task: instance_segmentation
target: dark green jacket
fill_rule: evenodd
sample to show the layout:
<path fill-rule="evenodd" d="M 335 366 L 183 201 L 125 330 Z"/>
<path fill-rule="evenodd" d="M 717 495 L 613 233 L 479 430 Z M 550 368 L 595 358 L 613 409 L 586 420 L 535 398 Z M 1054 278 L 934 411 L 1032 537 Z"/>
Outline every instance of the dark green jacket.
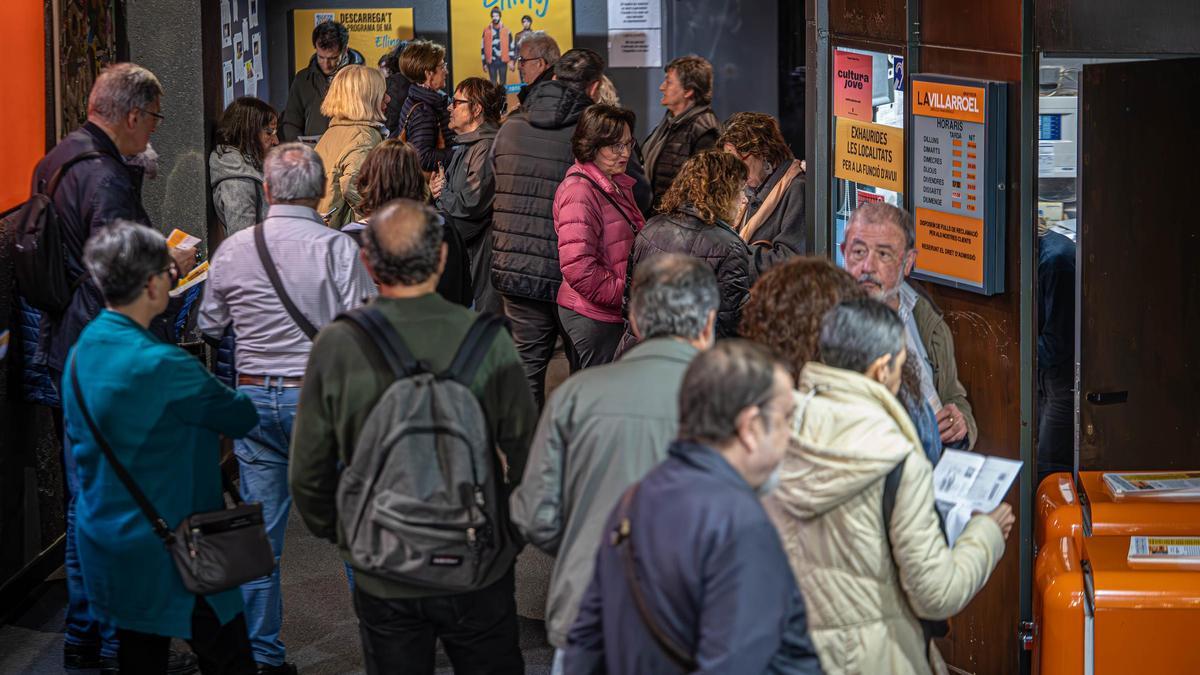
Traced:
<path fill-rule="evenodd" d="M 324 134 L 328 127 L 330 119 L 322 114 L 320 109 L 333 77 L 325 75 L 318 65 L 314 54 L 307 67 L 296 73 L 292 82 L 286 105 L 279 123 L 281 141 L 286 142 L 296 141 L 299 136 L 319 136 Z M 341 65 L 365 65 L 365 60 L 362 54 L 348 47 L 345 62 Z"/>
<path fill-rule="evenodd" d="M 358 434 L 371 410 L 393 380 L 364 336 L 355 327 L 341 321 L 329 324 L 319 334 L 312 346 L 292 436 L 289 483 L 296 508 L 313 534 L 337 543 L 344 559 L 349 560 L 335 507 L 339 463 L 351 465 Z M 517 352 L 507 332 L 499 332 L 471 387 L 487 416 L 492 440 L 505 457 L 510 487 L 521 480 L 526 464 L 529 445 L 537 420 L 537 411 Z M 477 314 L 431 293 L 414 299 L 378 298 L 371 303 L 387 316 L 417 360 L 427 362 L 433 371 L 445 371 Z M 355 583 L 366 593 L 379 598 L 423 597 L 446 593 L 397 583 L 356 570 Z"/>

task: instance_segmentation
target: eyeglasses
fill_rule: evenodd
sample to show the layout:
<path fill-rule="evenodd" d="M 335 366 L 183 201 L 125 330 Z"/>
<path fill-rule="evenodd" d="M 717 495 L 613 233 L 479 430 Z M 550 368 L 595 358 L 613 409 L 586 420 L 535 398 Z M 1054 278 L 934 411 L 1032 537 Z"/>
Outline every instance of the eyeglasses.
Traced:
<path fill-rule="evenodd" d="M 469 104 L 471 101 L 464 99 L 460 99 L 454 98 L 449 105 L 450 109 L 455 109 L 458 105 L 462 105 Z"/>
<path fill-rule="evenodd" d="M 140 111 L 153 117 L 160 123 L 166 120 L 164 115 L 158 112 L 151 111 L 143 108 L 139 108 Z"/>
<path fill-rule="evenodd" d="M 627 142 L 617 143 L 606 146 L 610 151 L 616 154 L 631 153 L 636 144 L 631 140 Z"/>
<path fill-rule="evenodd" d="M 519 66 L 524 65 L 532 61 L 544 61 L 544 58 L 540 57 L 528 57 L 530 58 L 522 57 L 517 57 L 517 63 Z"/>
<path fill-rule="evenodd" d="M 268 128 L 263 128 L 263 132 L 270 136 L 275 136 L 277 133 L 277 128 L 273 127 L 266 127 Z"/>

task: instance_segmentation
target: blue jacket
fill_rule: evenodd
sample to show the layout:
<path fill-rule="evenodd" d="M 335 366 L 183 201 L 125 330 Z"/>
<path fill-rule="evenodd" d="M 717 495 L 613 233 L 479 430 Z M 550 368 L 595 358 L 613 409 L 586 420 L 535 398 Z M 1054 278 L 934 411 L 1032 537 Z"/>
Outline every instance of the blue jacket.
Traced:
<path fill-rule="evenodd" d="M 20 351 L 21 357 L 20 367 L 21 369 L 22 399 L 28 402 L 58 408 L 61 404 L 55 383 L 45 364 L 45 360 L 39 352 L 39 327 L 42 317 L 42 313 L 27 303 L 24 298 L 16 294 L 18 305 L 18 325 L 14 326 L 12 341 Z"/>
<path fill-rule="evenodd" d="M 256 410 L 249 398 L 218 383 L 201 362 L 176 346 L 164 343 L 123 314 L 104 310 L 83 331 L 69 358 L 76 358 L 82 394 L 99 429 L 147 498 L 173 529 L 188 514 L 224 508 L 219 470 L 219 436 L 244 437 L 258 422 Z M 76 503 L 76 545 L 91 609 L 100 619 L 125 629 L 165 636 L 190 637 L 195 596 L 186 590 L 169 554 L 99 448 L 85 422 L 66 371 L 63 386 L 64 422 L 68 445 L 76 460 L 80 488 Z M 243 610 L 238 588 L 206 597 L 223 625 Z"/>
<path fill-rule="evenodd" d="M 71 167 L 61 180 L 54 198 L 54 204 L 59 218 L 64 257 L 69 278 L 74 280 L 85 274 L 82 260 L 84 244 L 95 230 L 120 218 L 149 225 L 149 218 L 141 203 L 143 171 L 124 162 L 115 144 L 101 128 L 89 122 L 62 139 L 36 166 L 32 188 L 37 191 L 45 188 L 55 171 L 71 158 L 88 151 L 101 151 L 104 156 L 84 160 Z M 89 278 L 80 284 L 62 317 L 43 315 L 40 330 L 40 355 L 51 370 L 61 372 L 67 352 L 85 326 L 104 306 L 103 296 Z"/>
<path fill-rule="evenodd" d="M 700 668 L 695 672 L 746 675 L 761 673 L 821 674 L 822 670 L 807 631 L 804 603 L 779 538 L 756 493 L 720 454 L 706 446 L 680 440 L 671 445 L 668 458 L 643 479 L 631 509 L 631 536 L 636 552 L 637 575 L 656 622 L 680 648 L 689 649 Z M 623 549 L 611 545 L 609 535 L 620 521 L 620 504 L 608 520 L 596 560 L 596 568 L 570 635 L 565 665 L 567 673 L 681 673 L 655 641 L 637 611 L 624 572 Z"/>

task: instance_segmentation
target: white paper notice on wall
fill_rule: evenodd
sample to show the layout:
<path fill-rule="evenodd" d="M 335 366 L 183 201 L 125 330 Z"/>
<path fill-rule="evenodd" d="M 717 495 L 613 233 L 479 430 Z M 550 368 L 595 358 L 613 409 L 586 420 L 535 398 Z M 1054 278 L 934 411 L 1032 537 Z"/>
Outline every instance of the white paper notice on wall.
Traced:
<path fill-rule="evenodd" d="M 661 29 L 661 0 L 608 0 L 608 28 L 610 32 L 653 29 Z"/>
<path fill-rule="evenodd" d="M 658 68 L 662 66 L 661 29 L 632 31 L 610 31 L 608 38 L 609 57 L 608 62 L 609 67 L 618 68 Z"/>
<path fill-rule="evenodd" d="M 223 81 L 224 107 L 228 107 L 234 100 L 234 71 L 232 61 L 223 61 Z"/>

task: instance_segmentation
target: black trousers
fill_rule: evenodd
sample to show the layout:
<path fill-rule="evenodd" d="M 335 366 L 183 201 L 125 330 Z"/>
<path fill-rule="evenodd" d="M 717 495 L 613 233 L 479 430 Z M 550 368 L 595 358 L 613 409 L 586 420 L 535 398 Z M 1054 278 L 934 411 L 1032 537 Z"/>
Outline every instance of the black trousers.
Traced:
<path fill-rule="evenodd" d="M 197 597 L 192 617 L 192 637 L 187 641 L 198 658 L 200 670 L 205 675 L 254 675 L 258 670 L 252 655 L 244 614 L 239 613 L 233 620 L 222 626 L 213 610 L 203 598 Z M 118 657 L 120 673 L 149 675 L 167 672 L 170 637 L 122 629 L 118 629 L 117 635 L 120 642 Z"/>
<path fill-rule="evenodd" d="M 574 360 L 571 364 L 571 372 L 590 367 L 610 363 L 614 358 L 624 333 L 624 323 L 608 323 L 595 320 L 563 307 L 558 307 L 559 318 L 574 353 Z"/>
<path fill-rule="evenodd" d="M 574 371 L 575 360 L 570 342 L 566 337 L 559 319 L 557 303 L 529 299 L 503 294 L 504 312 L 511 325 L 512 337 L 518 352 L 522 359 L 526 376 L 539 409 L 544 405 L 546 372 L 558 338 L 563 335 L 568 359 Z"/>
<path fill-rule="evenodd" d="M 396 674 L 432 675 L 435 671 L 435 641 L 440 639 L 457 675 L 519 675 L 524 673 L 524 661 L 520 650 L 515 600 L 514 570 L 510 570 L 502 579 L 486 588 L 459 594 L 413 599 L 380 599 L 365 593 L 356 585 L 354 592 L 354 606 L 358 616 L 366 670 L 369 675 Z"/>
<path fill-rule="evenodd" d="M 1040 368 L 1038 374 L 1038 422 L 1037 455 L 1039 483 L 1053 472 L 1072 471 L 1074 463 L 1074 410 L 1073 367 L 1067 366 L 1059 368 Z"/>

